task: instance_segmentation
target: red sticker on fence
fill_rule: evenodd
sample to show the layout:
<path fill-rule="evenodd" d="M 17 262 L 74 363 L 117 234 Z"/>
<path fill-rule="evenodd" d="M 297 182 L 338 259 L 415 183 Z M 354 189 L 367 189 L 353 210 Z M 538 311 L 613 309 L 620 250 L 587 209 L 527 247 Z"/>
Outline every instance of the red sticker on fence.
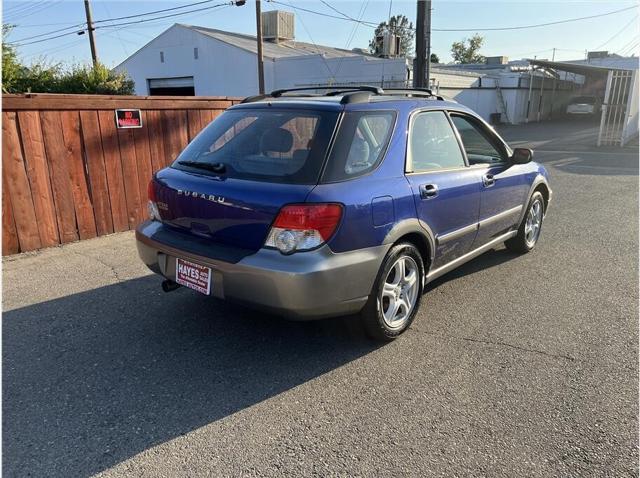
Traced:
<path fill-rule="evenodd" d="M 138 109 L 117 109 L 115 111 L 117 128 L 123 129 L 130 128 L 142 128 L 142 122 L 141 111 Z"/>
<path fill-rule="evenodd" d="M 176 261 L 176 283 L 177 283 L 190 288 L 207 295 L 210 295 L 211 277 L 211 268 L 197 264 L 183 259 L 177 258 Z"/>

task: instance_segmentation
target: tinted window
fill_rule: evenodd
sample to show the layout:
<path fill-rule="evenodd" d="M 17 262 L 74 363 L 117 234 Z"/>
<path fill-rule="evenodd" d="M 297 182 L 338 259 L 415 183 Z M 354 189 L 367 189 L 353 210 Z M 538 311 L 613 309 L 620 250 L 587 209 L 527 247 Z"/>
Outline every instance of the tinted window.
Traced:
<path fill-rule="evenodd" d="M 227 111 L 217 118 L 191 142 L 172 165 L 172 167 L 207 174 L 206 170 L 178 163 L 182 161 L 193 161 L 213 164 L 220 163 L 225 165 L 223 176 L 234 178 L 298 184 L 317 184 L 330 138 L 337 119 L 337 113 L 331 112 L 277 110 L 273 109 L 243 109 Z"/>
<path fill-rule="evenodd" d="M 571 104 L 595 104 L 596 100 L 596 98 L 591 96 L 583 96 L 579 97 L 576 97 L 571 100 Z"/>
<path fill-rule="evenodd" d="M 476 122 L 463 116 L 453 115 L 452 113 L 451 118 L 460 135 L 470 165 L 471 164 L 480 164 L 500 162 L 503 160 L 503 154 L 487 137 L 488 133 L 483 131 L 482 126 Z"/>
<path fill-rule="evenodd" d="M 408 171 L 415 172 L 462 167 L 465 166 L 464 158 L 454 132 L 445 113 L 441 111 L 431 111 L 417 114 L 412 121 L 409 142 Z"/>
<path fill-rule="evenodd" d="M 374 169 L 381 160 L 384 154 L 392 132 L 396 114 L 392 112 L 346 112 L 334 143 L 324 176 L 324 182 L 338 181 L 355 177 L 365 174 Z"/>

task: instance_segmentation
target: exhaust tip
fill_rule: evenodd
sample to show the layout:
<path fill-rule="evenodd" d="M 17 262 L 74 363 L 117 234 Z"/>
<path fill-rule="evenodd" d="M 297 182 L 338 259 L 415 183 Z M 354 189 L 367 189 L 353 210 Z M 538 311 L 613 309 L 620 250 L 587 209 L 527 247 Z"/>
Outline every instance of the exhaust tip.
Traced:
<path fill-rule="evenodd" d="M 182 286 L 179 284 L 171 280 L 166 279 L 162 282 L 161 286 L 163 291 L 166 292 L 170 292 L 175 290 Z"/>

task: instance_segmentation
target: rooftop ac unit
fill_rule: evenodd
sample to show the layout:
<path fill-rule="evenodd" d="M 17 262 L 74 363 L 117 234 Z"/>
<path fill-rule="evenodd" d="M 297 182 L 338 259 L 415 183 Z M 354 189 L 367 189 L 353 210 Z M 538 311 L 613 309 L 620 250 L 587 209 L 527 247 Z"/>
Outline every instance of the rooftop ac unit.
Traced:
<path fill-rule="evenodd" d="M 379 52 L 380 56 L 385 57 L 393 57 L 401 55 L 401 38 L 387 30 L 380 35 L 376 36 L 376 42 L 379 46 Z"/>
<path fill-rule="evenodd" d="M 293 13 L 284 11 L 272 10 L 273 11 L 262 12 L 262 23 L 263 39 L 269 41 L 275 42 L 291 40 L 295 39 L 294 30 L 294 22 L 295 18 Z"/>

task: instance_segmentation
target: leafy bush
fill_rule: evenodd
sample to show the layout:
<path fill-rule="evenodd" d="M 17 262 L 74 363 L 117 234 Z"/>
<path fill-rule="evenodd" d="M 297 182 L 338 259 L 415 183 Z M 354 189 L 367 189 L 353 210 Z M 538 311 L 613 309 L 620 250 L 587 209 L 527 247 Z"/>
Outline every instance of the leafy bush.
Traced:
<path fill-rule="evenodd" d="M 95 66 L 79 65 L 73 65 L 66 70 L 61 63 L 48 63 L 43 58 L 28 66 L 21 64 L 17 57 L 16 48 L 6 42 L 6 38 L 11 30 L 12 25 L 3 25 L 2 34 L 3 38 L 2 49 L 2 91 L 8 93 L 24 93 L 28 92 L 51 93 L 95 94 L 129 95 L 134 93 L 134 82 L 124 73 L 116 73 L 100 63 Z"/>
<path fill-rule="evenodd" d="M 60 75 L 57 82 L 57 93 L 96 94 L 130 95 L 134 93 L 134 82 L 124 73 L 116 73 L 100 63 L 93 67 L 75 65 L 69 70 Z"/>

